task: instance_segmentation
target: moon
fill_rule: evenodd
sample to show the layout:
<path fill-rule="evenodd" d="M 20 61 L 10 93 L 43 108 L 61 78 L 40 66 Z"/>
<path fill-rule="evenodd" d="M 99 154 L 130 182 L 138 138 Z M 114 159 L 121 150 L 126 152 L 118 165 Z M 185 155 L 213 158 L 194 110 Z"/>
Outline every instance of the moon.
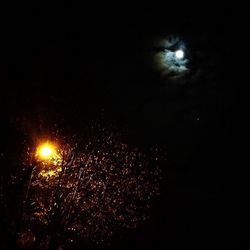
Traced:
<path fill-rule="evenodd" d="M 175 51 L 175 57 L 178 59 L 183 59 L 184 57 L 184 51 L 182 50 L 179 50 Z"/>

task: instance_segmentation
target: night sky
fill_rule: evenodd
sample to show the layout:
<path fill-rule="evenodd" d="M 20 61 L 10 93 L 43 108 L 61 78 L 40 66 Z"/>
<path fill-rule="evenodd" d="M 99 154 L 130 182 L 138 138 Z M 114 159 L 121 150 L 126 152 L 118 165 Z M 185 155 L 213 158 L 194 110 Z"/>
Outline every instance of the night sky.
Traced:
<path fill-rule="evenodd" d="M 0 95 L 1 117 L 0 170 L 2 186 L 6 185 L 11 175 L 15 172 L 27 144 L 32 143 L 36 137 L 53 134 L 57 129 L 66 135 L 81 135 L 83 130 L 97 122 L 120 131 L 127 144 L 142 149 L 158 147 L 165 152 L 166 159 L 162 164 L 161 194 L 153 203 L 150 221 L 134 230 L 127 231 L 120 237 L 100 246 L 95 244 L 85 245 L 81 241 L 73 247 L 77 249 L 226 249 L 231 245 L 236 249 L 247 249 L 250 245 L 246 241 L 248 233 L 244 225 L 248 223 L 247 200 L 245 193 L 247 185 L 242 169 L 242 148 L 245 125 L 240 126 L 246 105 L 239 97 L 247 80 L 244 73 L 246 66 L 245 61 L 240 61 L 240 50 L 248 46 L 241 29 L 247 22 L 247 16 L 233 8 L 219 9 L 215 6 L 194 7 L 189 10 L 177 4 L 165 3 L 167 7 L 155 4 L 144 9 L 136 10 L 129 6 L 113 9 L 108 7 L 99 9 L 68 5 L 8 8 L 8 12 L 2 11 L 4 15 L 1 22 L 0 73 L 1 90 Z M 172 79 L 154 68 L 153 55 L 160 50 L 159 41 L 172 35 L 179 37 L 185 43 L 190 61 L 190 73 L 178 79 Z M 3 206 L 0 219 L 2 249 L 11 249 L 9 231 L 12 230 Z M 8 216 L 16 218 L 17 211 L 12 207 L 17 205 L 19 185 L 15 182 L 7 193 L 8 199 Z"/>

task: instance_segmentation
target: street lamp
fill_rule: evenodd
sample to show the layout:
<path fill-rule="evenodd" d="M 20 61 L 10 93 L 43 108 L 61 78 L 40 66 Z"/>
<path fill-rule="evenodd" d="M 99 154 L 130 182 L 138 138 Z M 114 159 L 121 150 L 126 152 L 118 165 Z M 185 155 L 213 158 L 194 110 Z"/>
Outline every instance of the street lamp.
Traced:
<path fill-rule="evenodd" d="M 45 167 L 45 169 L 40 169 L 40 173 L 39 173 L 42 177 L 46 177 L 46 178 L 50 177 L 55 176 L 60 172 L 62 171 L 62 168 L 60 167 L 61 159 L 60 155 L 57 152 L 57 146 L 51 142 L 47 141 L 42 143 L 41 143 L 37 146 L 36 151 L 34 155 L 35 159 L 33 158 L 31 163 L 32 167 L 29 181 L 25 199 L 24 204 L 27 201 L 34 173 L 38 168 L 39 165 Z M 40 164 L 35 160 L 39 160 L 38 161 L 43 164 Z"/>
<path fill-rule="evenodd" d="M 52 159 L 57 157 L 56 150 L 56 146 L 49 142 L 47 142 L 40 144 L 37 148 L 36 153 L 36 157 L 41 160 L 44 161 L 52 160 Z"/>

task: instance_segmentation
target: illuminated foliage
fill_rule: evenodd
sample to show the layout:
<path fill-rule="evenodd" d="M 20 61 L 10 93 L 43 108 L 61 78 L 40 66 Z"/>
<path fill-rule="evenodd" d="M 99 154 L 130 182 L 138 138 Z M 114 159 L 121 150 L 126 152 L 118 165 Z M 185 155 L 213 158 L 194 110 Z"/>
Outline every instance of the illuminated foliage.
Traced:
<path fill-rule="evenodd" d="M 66 238 L 81 236 L 96 241 L 101 241 L 111 236 L 115 232 L 123 228 L 135 228 L 148 219 L 150 209 L 153 197 L 159 195 L 160 187 L 160 170 L 158 164 L 159 156 L 159 152 L 155 150 L 149 154 L 134 148 L 130 148 L 126 143 L 123 143 L 119 135 L 102 130 L 97 137 L 90 139 L 84 143 L 75 142 L 70 144 L 66 143 L 61 143 L 58 153 L 61 160 L 56 162 L 46 161 L 42 162 L 37 160 L 33 164 L 33 169 L 27 196 L 26 207 L 24 217 L 25 230 L 29 229 L 33 224 L 37 224 L 46 231 L 52 228 L 56 235 L 62 235 Z"/>

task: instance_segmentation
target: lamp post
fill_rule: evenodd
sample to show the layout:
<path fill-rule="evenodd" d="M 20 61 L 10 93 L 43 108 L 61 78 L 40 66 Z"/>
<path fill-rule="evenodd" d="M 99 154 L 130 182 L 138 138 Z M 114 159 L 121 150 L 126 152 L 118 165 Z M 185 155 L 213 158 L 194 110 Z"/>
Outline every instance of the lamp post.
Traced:
<path fill-rule="evenodd" d="M 55 145 L 49 142 L 44 142 L 46 143 L 43 143 L 37 147 L 36 156 L 39 160 L 44 161 L 49 161 L 55 157 L 56 153 L 56 149 Z"/>
<path fill-rule="evenodd" d="M 59 159 L 59 157 L 56 152 L 56 146 L 52 143 L 48 141 L 42 143 L 37 146 L 35 154 L 32 155 L 32 157 L 31 164 L 32 168 L 29 181 L 28 186 L 25 197 L 24 201 L 24 205 L 27 201 L 28 197 L 32 181 L 33 176 L 35 171 L 37 167 L 37 161 L 41 162 L 42 163 L 50 163 L 54 161 L 52 160 L 58 161 Z M 49 171 L 48 176 L 52 176 L 51 171 Z"/>

